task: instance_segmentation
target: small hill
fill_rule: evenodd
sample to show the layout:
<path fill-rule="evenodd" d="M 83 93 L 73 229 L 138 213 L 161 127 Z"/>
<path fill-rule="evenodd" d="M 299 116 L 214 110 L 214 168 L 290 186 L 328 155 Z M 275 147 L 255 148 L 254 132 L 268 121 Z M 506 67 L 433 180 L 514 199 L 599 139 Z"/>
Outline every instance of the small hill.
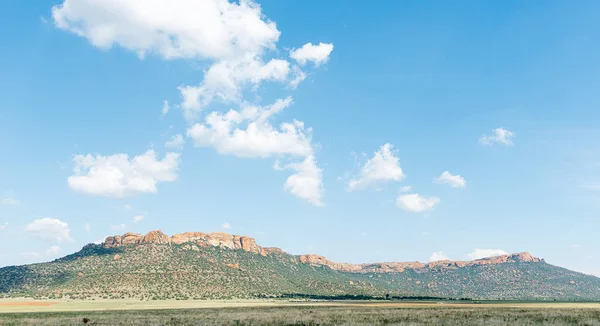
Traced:
<path fill-rule="evenodd" d="M 88 244 L 78 252 L 47 263 L 0 268 L 0 294 L 7 296 L 29 296 L 39 298 L 57 298 L 88 299 L 92 298 L 185 299 L 280 297 L 306 296 L 310 297 L 357 296 L 438 297 L 484 299 L 600 300 L 600 278 L 575 272 L 549 264 L 527 253 L 521 253 L 468 261 L 441 261 L 425 264 L 417 262 L 396 262 L 365 264 L 336 263 L 318 255 L 291 255 L 278 248 L 260 247 L 252 237 L 218 233 L 187 232 L 169 237 L 160 231 L 153 231 L 145 235 L 131 233 L 109 237 L 101 244 Z"/>

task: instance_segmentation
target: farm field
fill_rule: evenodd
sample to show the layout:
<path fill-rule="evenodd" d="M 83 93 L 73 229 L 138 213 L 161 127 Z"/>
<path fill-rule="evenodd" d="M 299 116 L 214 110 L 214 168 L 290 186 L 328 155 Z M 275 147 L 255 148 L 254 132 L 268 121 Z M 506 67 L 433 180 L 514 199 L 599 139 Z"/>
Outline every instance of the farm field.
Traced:
<path fill-rule="evenodd" d="M 59 301 L 24 300 L 0 300 L 0 325 L 82 325 L 85 317 L 89 324 L 102 325 L 282 325 L 442 325 L 600 325 L 600 303 L 541 303 L 519 302 L 494 302 L 478 304 L 466 303 L 358 301 L 346 302 L 297 302 L 277 300 L 228 300 L 151 301 L 143 302 L 130 300 L 82 301 L 77 302 Z"/>

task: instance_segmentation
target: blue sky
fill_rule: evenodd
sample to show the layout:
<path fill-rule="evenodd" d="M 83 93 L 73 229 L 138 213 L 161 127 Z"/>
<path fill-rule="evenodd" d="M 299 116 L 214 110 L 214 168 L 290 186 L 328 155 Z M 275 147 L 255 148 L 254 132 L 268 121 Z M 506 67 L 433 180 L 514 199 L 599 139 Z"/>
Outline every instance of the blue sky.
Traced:
<path fill-rule="evenodd" d="M 174 6 L 158 0 L 141 9 L 133 1 L 47 0 L 31 3 L 9 0 L 0 14 L 4 49 L 0 54 L 0 149 L 0 266 L 45 261 L 62 256 L 109 235 L 160 229 L 169 234 L 191 231 L 222 231 L 253 236 L 263 246 L 279 246 L 294 254 L 314 252 L 343 262 L 405 261 L 448 258 L 459 261 L 496 253 L 528 251 L 557 265 L 600 276 L 600 252 L 596 239 L 600 228 L 600 128 L 599 3 L 594 1 L 480 2 L 412 1 L 374 4 L 312 1 L 269 1 L 230 3 L 223 0 L 181 1 Z"/>

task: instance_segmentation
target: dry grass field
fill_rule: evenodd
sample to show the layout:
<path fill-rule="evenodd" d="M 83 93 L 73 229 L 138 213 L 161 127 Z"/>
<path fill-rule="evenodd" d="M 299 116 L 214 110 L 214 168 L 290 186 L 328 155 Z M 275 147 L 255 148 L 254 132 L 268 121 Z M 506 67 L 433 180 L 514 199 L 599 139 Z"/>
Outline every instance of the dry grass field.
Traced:
<path fill-rule="evenodd" d="M 222 301 L 126 301 L 84 301 L 78 302 L 60 301 L 14 300 L 0 300 L 0 325 L 83 325 L 85 317 L 87 324 L 96 325 L 579 325 L 600 326 L 600 303 L 502 303 L 476 304 L 401 302 L 301 302 L 256 300 Z"/>

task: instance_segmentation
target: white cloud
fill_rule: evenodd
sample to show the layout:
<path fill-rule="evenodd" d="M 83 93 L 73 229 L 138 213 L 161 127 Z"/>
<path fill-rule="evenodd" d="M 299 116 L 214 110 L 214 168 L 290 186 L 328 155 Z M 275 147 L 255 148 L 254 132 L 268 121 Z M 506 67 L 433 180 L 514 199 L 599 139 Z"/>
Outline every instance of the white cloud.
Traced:
<path fill-rule="evenodd" d="M 255 93 L 264 82 L 276 82 L 294 88 L 308 76 L 299 66 L 311 61 L 317 66 L 326 62 L 333 48 L 332 44 L 307 44 L 289 53 L 292 59 L 278 58 L 277 45 L 280 34 L 275 23 L 265 17 L 260 6 L 250 0 L 229 1 L 225 0 L 179 0 L 175 3 L 167 0 L 155 0 L 140 6 L 137 0 L 63 0 L 61 4 L 54 6 L 52 12 L 55 26 L 85 38 L 98 48 L 107 49 L 118 46 L 137 53 L 140 58 L 154 54 L 166 59 L 191 59 L 205 64 L 202 82 L 196 85 L 181 85 L 179 89 L 182 99 L 180 106 L 189 122 L 201 117 L 201 111 L 215 101 L 226 103 L 241 103 L 242 110 L 222 114 L 214 111 L 204 118 L 204 123 L 192 125 L 186 132 L 198 147 L 212 147 L 220 153 L 246 157 L 290 156 L 303 159 L 296 166 L 304 166 L 304 170 L 287 179 L 286 190 L 317 203 L 315 195 L 309 195 L 307 183 L 321 184 L 321 180 L 313 180 L 315 175 L 320 176 L 320 168 L 308 170 L 306 162 L 314 162 L 310 128 L 305 128 L 301 121 L 285 122 L 276 127 L 266 120 L 291 103 L 291 97 L 267 107 L 249 106 L 243 97 L 250 90 Z M 73 188 L 89 194 L 119 197 L 142 192 L 156 192 L 156 183 L 164 180 L 144 176 L 145 181 L 132 186 L 127 179 L 133 177 L 127 173 L 116 173 L 112 165 L 97 169 L 105 174 L 95 178 L 77 173 L 73 178 Z M 163 104 L 163 114 L 169 111 L 166 100 Z M 291 59 L 298 61 L 298 65 L 290 64 Z M 74 179 L 85 176 L 89 179 Z M 297 184 L 301 180 L 304 186 Z"/>
<path fill-rule="evenodd" d="M 269 81 L 285 82 L 290 72 L 290 66 L 288 61 L 280 59 L 272 59 L 266 63 L 257 56 L 251 55 L 247 55 L 239 59 L 221 61 L 214 64 L 205 72 L 203 82 L 198 86 L 183 86 L 179 87 L 183 100 L 181 106 L 188 120 L 193 120 L 202 109 L 207 106 L 215 100 L 218 100 L 225 103 L 240 102 L 242 98 L 243 89 L 247 86 L 252 86 L 255 90 L 262 82 Z"/>
<path fill-rule="evenodd" d="M 396 155 L 396 151 L 393 150 L 393 145 L 386 143 L 380 147 L 378 151 L 375 152 L 373 157 L 367 161 L 360 171 L 359 175 L 348 182 L 348 190 L 351 191 L 368 188 L 369 187 L 385 181 L 401 181 L 405 176 L 399 164 L 399 159 Z"/>
<path fill-rule="evenodd" d="M 426 197 L 422 196 L 417 193 L 411 194 L 401 195 L 397 197 L 396 204 L 399 208 L 409 212 L 419 213 L 431 210 L 440 203 L 440 199 L 437 197 Z"/>
<path fill-rule="evenodd" d="M 311 43 L 307 43 L 298 49 L 294 49 L 290 51 L 290 57 L 295 60 L 301 65 L 305 64 L 309 61 L 313 62 L 317 66 L 318 66 L 327 61 L 331 52 L 333 51 L 334 46 L 330 43 L 321 43 L 315 46 Z"/>
<path fill-rule="evenodd" d="M 322 199 L 324 192 L 321 169 L 317 167 L 314 155 L 309 155 L 302 162 L 294 163 L 286 165 L 286 168 L 298 172 L 288 177 L 284 185 L 284 189 L 297 197 L 302 198 L 317 206 L 324 206 Z"/>
<path fill-rule="evenodd" d="M 75 162 L 74 175 L 68 178 L 68 184 L 72 190 L 92 195 L 115 197 L 123 197 L 140 193 L 157 193 L 157 183 L 164 182 L 170 182 L 176 180 L 179 163 L 180 153 L 168 153 L 163 160 L 156 160 L 156 154 L 153 150 L 149 150 L 145 153 L 131 158 L 126 154 L 116 154 L 108 156 L 76 155 L 73 160 Z"/>
<path fill-rule="evenodd" d="M 437 252 L 432 253 L 432 254 L 428 260 L 428 262 L 432 262 L 445 260 L 449 260 L 449 258 L 441 251 Z"/>
<path fill-rule="evenodd" d="M 19 205 L 20 203 L 20 201 L 12 197 L 8 197 L 6 198 L 1 198 L 0 200 L 0 204 L 3 205 Z"/>
<path fill-rule="evenodd" d="M 162 111 L 161 111 L 163 116 L 167 114 L 169 112 L 170 108 L 169 102 L 166 100 L 163 101 Z"/>
<path fill-rule="evenodd" d="M 293 65 L 291 75 L 292 73 L 292 78 L 289 83 L 289 87 L 292 89 L 296 89 L 300 83 L 306 79 L 307 75 L 306 73 L 302 71 L 299 67 Z"/>
<path fill-rule="evenodd" d="M 180 150 L 184 147 L 185 141 L 182 135 L 178 134 L 173 136 L 165 143 L 165 147 L 168 148 L 173 149 Z"/>
<path fill-rule="evenodd" d="M 110 228 L 111 230 L 116 231 L 120 231 L 125 229 L 126 227 L 126 225 L 124 224 L 119 224 L 115 225 L 111 225 Z"/>
<path fill-rule="evenodd" d="M 0 231 L 6 229 L 9 225 L 8 221 L 7 223 L 6 221 L 5 223 L 0 225 Z"/>
<path fill-rule="evenodd" d="M 147 1 L 142 7 L 137 0 L 65 0 L 62 4 L 52 7 L 53 22 L 57 27 L 74 33 L 87 39 L 94 45 L 103 49 L 109 49 L 115 44 L 137 53 L 142 58 L 148 52 L 156 53 L 166 59 L 182 58 L 203 59 L 218 59 L 235 57 L 247 52 L 259 53 L 266 49 L 274 48 L 280 34 L 274 22 L 264 19 L 260 6 L 249 0 L 242 0 L 238 3 L 231 3 L 225 0 L 180 0 L 176 2 L 165 0 Z"/>
<path fill-rule="evenodd" d="M 279 129 L 275 128 L 269 121 L 271 117 L 290 105 L 293 100 L 289 97 L 285 99 L 279 99 L 273 104 L 265 107 L 244 105 L 240 111 L 231 110 L 224 114 L 213 112 L 206 117 L 204 124 L 196 123 L 187 130 L 187 135 L 193 140 L 196 147 L 211 147 L 221 154 L 229 154 L 241 157 L 267 157 L 278 155 L 304 156 L 312 154 L 311 135 L 311 128 L 305 128 L 303 123 L 295 120 L 291 123 L 282 123 Z M 240 129 L 241 125 L 245 125 L 245 129 Z"/>
<path fill-rule="evenodd" d="M 133 209 L 132 208 L 130 205 L 126 204 L 125 206 L 124 204 L 124 209 L 129 210 Z"/>
<path fill-rule="evenodd" d="M 474 251 L 468 254 L 469 259 L 474 260 L 489 257 L 493 257 L 498 256 L 505 255 L 509 254 L 505 251 L 500 249 L 474 249 Z"/>
<path fill-rule="evenodd" d="M 137 224 L 138 223 L 144 220 L 144 216 L 142 215 L 137 215 L 133 217 L 133 223 Z"/>
<path fill-rule="evenodd" d="M 84 225 L 85 231 L 89 233 L 91 231 L 91 227 L 89 223 L 87 223 Z"/>
<path fill-rule="evenodd" d="M 279 128 L 274 127 L 270 121 L 273 116 L 292 104 L 292 97 L 287 97 L 265 107 L 247 105 L 243 105 L 240 111 L 231 110 L 224 114 L 213 112 L 206 117 L 204 124 L 196 123 L 187 130 L 187 135 L 193 140 L 195 147 L 207 147 L 215 149 L 218 153 L 247 158 L 260 158 L 289 156 L 303 158 L 300 162 L 288 164 L 283 168 L 277 160 L 272 168 L 279 170 L 287 169 L 297 171 L 287 179 L 283 189 L 298 197 L 305 199 L 318 206 L 324 205 L 321 200 L 323 194 L 322 175 L 321 169 L 317 167 L 311 138 L 312 128 L 305 128 L 304 123 L 296 120 L 290 123 L 282 123 Z"/>
<path fill-rule="evenodd" d="M 230 229 L 231 227 L 231 225 L 230 224 L 226 222 L 227 223 L 222 224 L 222 228 L 226 229 Z"/>
<path fill-rule="evenodd" d="M 25 231 L 31 234 L 40 239 L 48 241 L 55 241 L 59 243 L 63 242 L 72 241 L 70 234 L 70 230 L 68 224 L 58 219 L 56 219 L 45 217 L 46 218 L 37 219 L 32 222 L 25 227 Z"/>
<path fill-rule="evenodd" d="M 399 188 L 399 192 L 404 193 L 410 192 L 412 190 L 412 186 L 404 186 Z"/>
<path fill-rule="evenodd" d="M 508 146 L 513 145 L 512 140 L 516 135 L 515 133 L 506 129 L 502 128 L 493 129 L 493 135 L 485 135 L 480 138 L 479 141 L 481 144 L 490 146 L 496 143 Z"/>
<path fill-rule="evenodd" d="M 436 182 L 444 184 L 449 184 L 451 187 L 456 188 L 464 188 L 466 185 L 466 181 L 462 176 L 458 175 L 453 175 L 448 171 L 444 171 L 437 179 L 436 177 Z"/>
<path fill-rule="evenodd" d="M 275 23 L 265 17 L 260 6 L 250 0 L 233 1 L 221 0 L 179 0 L 175 4 L 167 0 L 155 0 L 140 6 L 137 0 L 63 0 L 62 4 L 53 7 L 52 12 L 55 26 L 85 38 L 98 48 L 107 49 L 117 45 L 136 53 L 143 59 L 147 53 L 154 53 L 165 59 L 195 59 L 207 64 L 203 81 L 197 86 L 184 85 L 179 88 L 183 99 L 181 106 L 187 119 L 194 119 L 203 108 L 215 100 L 226 102 L 240 101 L 245 87 L 257 88 L 262 82 L 269 81 L 286 82 L 294 70 L 288 85 L 294 89 L 307 75 L 298 67 L 290 69 L 290 62 L 283 59 L 267 57 L 267 53 L 276 51 L 280 33 Z M 322 43 L 315 45 L 308 43 L 302 47 L 291 51 L 290 56 L 301 64 L 311 61 L 317 66 L 326 62 L 334 44 Z"/>

